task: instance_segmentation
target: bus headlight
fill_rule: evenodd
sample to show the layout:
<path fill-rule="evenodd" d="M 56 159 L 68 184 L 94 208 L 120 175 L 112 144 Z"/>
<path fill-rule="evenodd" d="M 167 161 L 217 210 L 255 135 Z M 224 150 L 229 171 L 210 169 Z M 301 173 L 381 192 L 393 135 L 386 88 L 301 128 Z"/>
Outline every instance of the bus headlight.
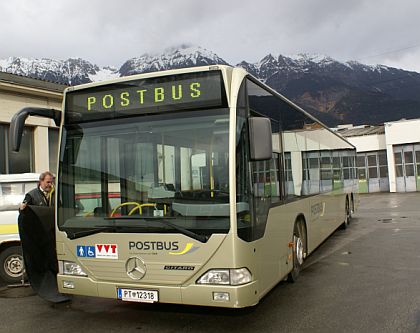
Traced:
<path fill-rule="evenodd" d="M 252 281 L 252 276 L 250 272 L 247 268 L 241 268 L 239 269 L 213 269 L 208 271 L 198 279 L 196 283 L 199 284 L 227 285 L 240 285 L 248 283 Z"/>
<path fill-rule="evenodd" d="M 88 276 L 83 270 L 80 265 L 76 264 L 75 262 L 65 261 L 59 261 L 59 272 L 64 275 L 83 276 Z"/>

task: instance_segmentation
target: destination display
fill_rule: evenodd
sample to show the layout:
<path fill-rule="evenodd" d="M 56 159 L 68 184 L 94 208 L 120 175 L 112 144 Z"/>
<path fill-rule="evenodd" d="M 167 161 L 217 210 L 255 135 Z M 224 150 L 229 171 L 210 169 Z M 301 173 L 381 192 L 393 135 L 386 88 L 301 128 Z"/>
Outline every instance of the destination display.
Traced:
<path fill-rule="evenodd" d="M 221 72 L 215 71 L 166 76 L 139 80 L 128 80 L 123 82 L 71 92 L 66 95 L 66 122 L 74 122 L 114 117 L 119 117 L 136 114 L 152 113 L 172 111 L 187 109 L 195 109 L 224 106 L 226 99 Z"/>

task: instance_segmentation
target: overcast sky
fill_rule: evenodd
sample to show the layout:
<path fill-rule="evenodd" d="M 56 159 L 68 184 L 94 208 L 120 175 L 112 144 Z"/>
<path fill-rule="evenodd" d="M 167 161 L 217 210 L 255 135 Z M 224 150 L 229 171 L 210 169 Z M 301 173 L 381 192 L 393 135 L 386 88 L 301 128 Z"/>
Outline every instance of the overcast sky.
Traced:
<path fill-rule="evenodd" d="M 243 60 L 256 62 L 269 53 L 288 55 L 300 53 L 313 53 L 327 55 L 340 61 L 355 60 L 369 64 L 382 64 L 420 72 L 420 0 L 216 0 L 208 1 L 186 0 L 159 1 L 127 0 L 110 1 L 100 0 L 0 0 L 0 60 L 12 56 L 63 59 L 79 57 L 101 66 L 110 65 L 120 67 L 125 60 L 147 53 L 158 53 L 167 48 L 183 44 L 197 45 L 212 51 L 231 64 L 236 64 Z"/>

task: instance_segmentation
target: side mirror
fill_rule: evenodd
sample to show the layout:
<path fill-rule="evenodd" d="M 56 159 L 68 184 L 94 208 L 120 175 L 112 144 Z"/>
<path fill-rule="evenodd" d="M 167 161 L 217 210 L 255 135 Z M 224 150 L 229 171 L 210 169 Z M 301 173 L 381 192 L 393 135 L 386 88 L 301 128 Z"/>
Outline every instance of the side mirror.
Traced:
<path fill-rule="evenodd" d="M 26 120 L 28 116 L 38 116 L 53 119 L 56 125 L 60 127 L 61 121 L 61 111 L 53 109 L 39 108 L 33 108 L 29 107 L 23 109 L 14 115 L 11 121 L 9 134 L 9 138 L 13 151 L 18 152 L 20 148 L 24 126 Z"/>
<path fill-rule="evenodd" d="M 257 161 L 268 160 L 272 158 L 272 137 L 271 122 L 269 118 L 257 117 L 252 117 L 248 119 L 249 127 L 250 151 L 250 159 L 253 161 Z"/>

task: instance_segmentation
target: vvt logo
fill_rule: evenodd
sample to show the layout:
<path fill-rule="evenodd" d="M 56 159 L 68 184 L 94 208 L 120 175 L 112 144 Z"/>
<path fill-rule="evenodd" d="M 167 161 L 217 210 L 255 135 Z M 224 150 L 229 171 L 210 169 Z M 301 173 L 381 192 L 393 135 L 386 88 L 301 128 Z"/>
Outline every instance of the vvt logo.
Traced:
<path fill-rule="evenodd" d="M 118 249 L 117 244 L 95 244 L 95 246 L 96 258 L 109 259 L 118 259 Z"/>
<path fill-rule="evenodd" d="M 107 259 L 118 259 L 118 249 L 117 244 L 97 244 L 93 245 L 77 245 L 76 249 L 76 253 L 78 257 L 92 258 Z"/>

